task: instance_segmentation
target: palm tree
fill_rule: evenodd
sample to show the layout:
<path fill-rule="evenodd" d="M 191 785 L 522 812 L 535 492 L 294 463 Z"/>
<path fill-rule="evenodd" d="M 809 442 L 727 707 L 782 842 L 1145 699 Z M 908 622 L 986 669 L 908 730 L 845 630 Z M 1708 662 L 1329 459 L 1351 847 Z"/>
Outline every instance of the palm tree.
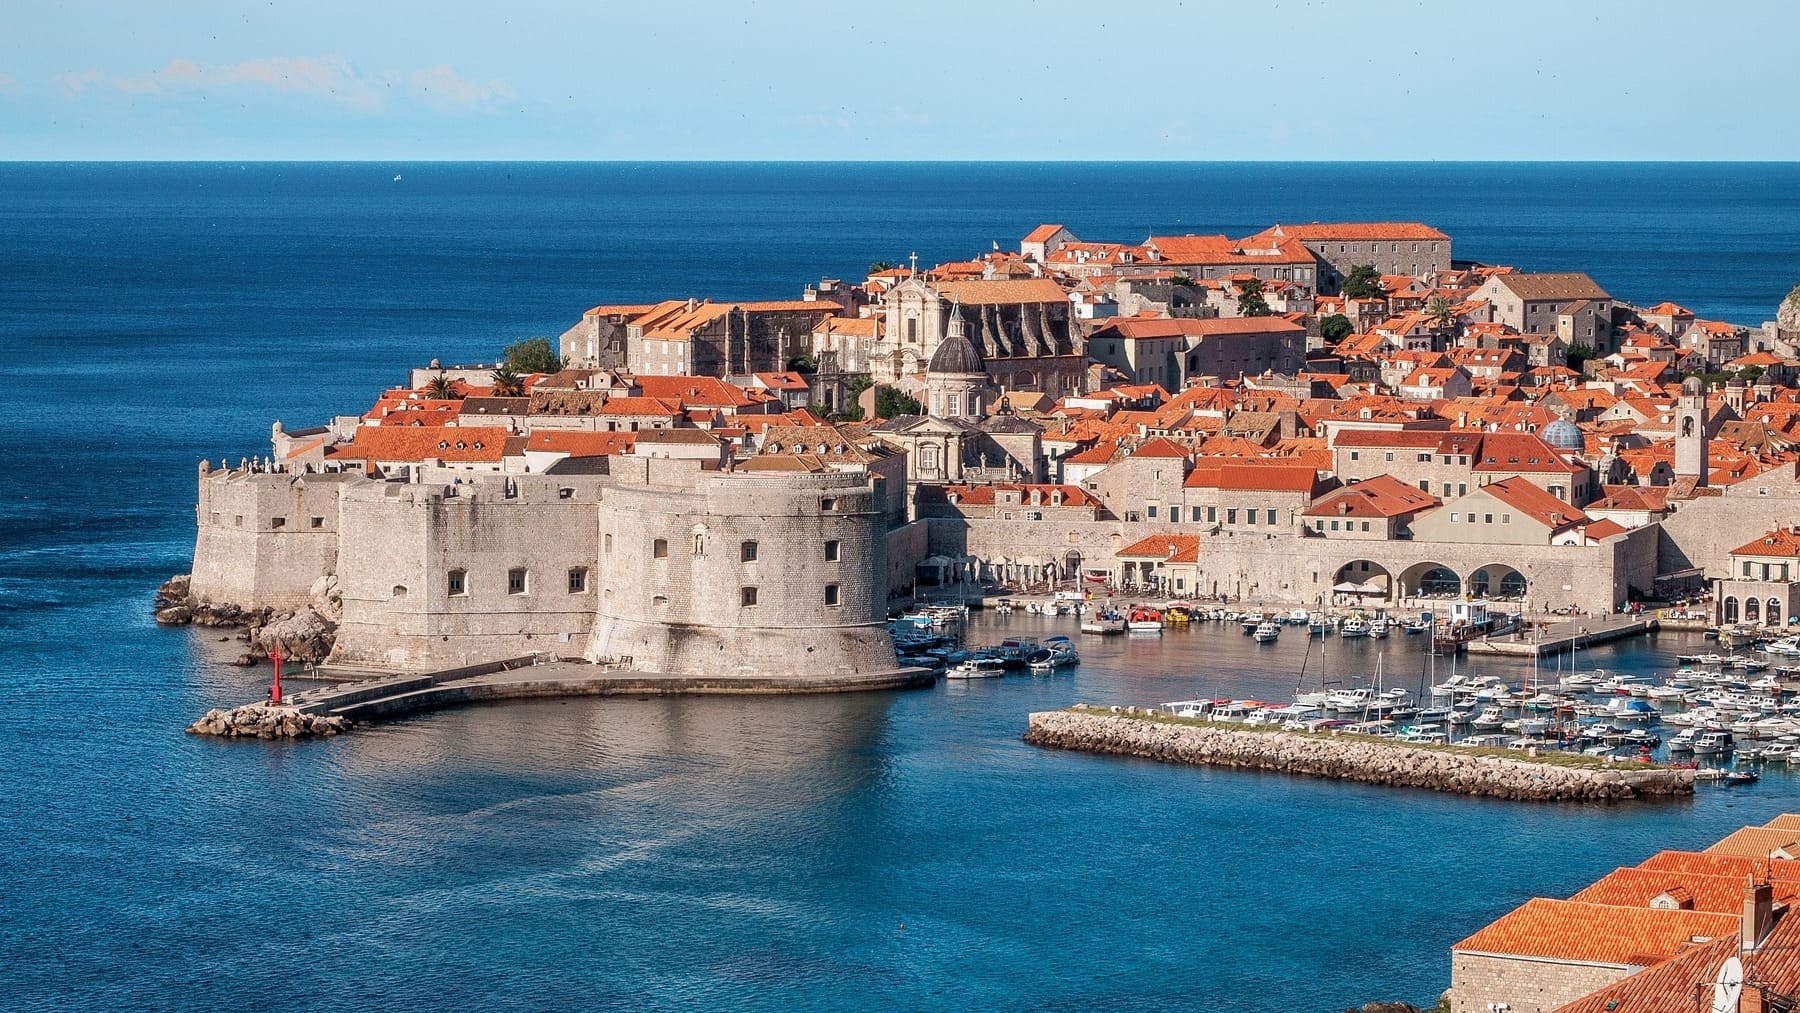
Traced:
<path fill-rule="evenodd" d="M 1426 317 L 1435 325 L 1441 328 L 1449 328 L 1455 320 L 1454 306 L 1446 296 L 1438 295 L 1428 301 L 1425 308 Z"/>
<path fill-rule="evenodd" d="M 425 391 L 430 398 L 438 400 L 460 400 L 462 395 L 458 390 L 454 381 L 450 380 L 445 373 L 440 372 L 430 380 L 426 386 Z"/>
<path fill-rule="evenodd" d="M 492 387 L 492 395 L 496 397 L 524 397 L 524 386 L 523 379 L 511 366 L 503 365 L 491 373 Z"/>

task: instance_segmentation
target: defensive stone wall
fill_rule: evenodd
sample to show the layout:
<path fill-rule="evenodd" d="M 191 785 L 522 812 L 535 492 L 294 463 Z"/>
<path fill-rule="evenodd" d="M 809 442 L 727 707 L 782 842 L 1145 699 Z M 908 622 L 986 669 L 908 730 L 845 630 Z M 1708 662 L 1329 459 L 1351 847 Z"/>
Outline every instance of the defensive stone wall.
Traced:
<path fill-rule="evenodd" d="M 474 477 L 459 484 L 415 484 L 363 481 L 347 488 L 343 500 L 339 581 L 344 609 L 332 662 L 417 670 L 458 666 L 542 652 L 574 654 L 591 631 L 598 571 L 595 549 L 601 478 L 519 475 Z"/>
<path fill-rule="evenodd" d="M 1791 464 L 1721 489 L 1718 493 L 1676 503 L 1674 512 L 1662 522 L 1658 573 L 1670 574 L 1696 568 L 1703 569 L 1708 577 L 1726 577 L 1730 551 L 1779 526 L 1800 523 L 1800 483 Z"/>
<path fill-rule="evenodd" d="M 267 607 L 283 609 L 306 606 L 311 587 L 319 577 L 335 572 L 339 549 L 340 493 L 352 476 L 261 472 L 244 469 L 212 469 L 204 462 L 200 465 L 196 511 L 197 531 L 192 569 L 191 594 L 214 604 L 233 604 L 249 609 Z"/>
<path fill-rule="evenodd" d="M 860 474 L 716 473 L 701 471 L 695 462 L 628 458 L 615 471 L 600 516 L 600 584 L 598 614 L 586 656 L 601 661 L 630 659 L 631 668 L 674 675 L 729 675 L 842 676 L 895 669 L 892 645 L 884 624 L 887 591 L 886 530 L 869 481 Z"/>
<path fill-rule="evenodd" d="M 1636 969 L 1629 966 L 1572 962 L 1452 951 L 1451 1013 L 1487 1013 L 1500 1008 L 1516 1013 L 1547 1013 L 1623 978 Z"/>

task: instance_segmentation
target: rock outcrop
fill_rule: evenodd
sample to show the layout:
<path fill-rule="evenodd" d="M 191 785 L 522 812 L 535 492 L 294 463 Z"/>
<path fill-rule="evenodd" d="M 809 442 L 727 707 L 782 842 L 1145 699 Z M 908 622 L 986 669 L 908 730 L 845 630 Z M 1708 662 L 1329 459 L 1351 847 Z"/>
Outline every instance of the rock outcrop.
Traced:
<path fill-rule="evenodd" d="M 1025 741 L 1038 746 L 1149 758 L 1169 762 L 1263 770 L 1512 800 L 1613 800 L 1692 794 L 1694 779 L 1691 771 L 1659 768 L 1609 768 L 1565 765 L 1530 758 L 1473 754 L 1448 747 L 1430 748 L 1356 736 L 1326 736 L 1167 720 L 1165 714 L 1134 708 L 1088 708 L 1031 714 Z"/>
<path fill-rule="evenodd" d="M 1791 339 L 1800 335 L 1800 284 L 1798 284 L 1787 295 L 1778 306 L 1776 317 L 1776 325 L 1782 337 Z"/>
<path fill-rule="evenodd" d="M 153 608 L 156 622 L 163 625 L 189 625 L 248 628 L 249 664 L 266 657 L 278 646 L 284 659 L 299 662 L 323 662 L 334 647 L 338 620 L 342 614 L 342 601 L 335 575 L 323 577 L 314 583 L 310 592 L 310 607 L 279 612 L 268 607 L 246 607 L 232 603 L 216 603 L 193 595 L 189 575 L 174 575 L 159 587 Z"/>
<path fill-rule="evenodd" d="M 334 736 L 348 730 L 352 723 L 340 716 L 307 714 L 295 708 L 267 703 L 257 703 L 230 709 L 213 709 L 185 729 L 188 734 L 227 737 L 251 737 L 264 739 L 322 737 Z"/>

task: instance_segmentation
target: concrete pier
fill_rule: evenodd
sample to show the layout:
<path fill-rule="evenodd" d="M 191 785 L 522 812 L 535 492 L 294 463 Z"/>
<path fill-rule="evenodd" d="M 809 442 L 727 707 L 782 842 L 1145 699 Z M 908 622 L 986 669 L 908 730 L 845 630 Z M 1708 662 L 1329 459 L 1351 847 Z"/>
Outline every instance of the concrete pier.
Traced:
<path fill-rule="evenodd" d="M 1578 754 L 1506 752 L 1404 743 L 1358 735 L 1291 732 L 1174 716 L 1148 708 L 1079 706 L 1064 711 L 1031 713 L 1025 742 L 1043 747 L 1155 759 L 1159 761 L 1268 771 L 1511 800 L 1550 801 L 1606 801 L 1688 795 L 1693 792 L 1694 771 L 1630 763 L 1608 763 Z"/>
<path fill-rule="evenodd" d="M 320 669 L 321 677 L 350 676 L 347 680 L 288 694 L 283 703 L 300 714 L 362 722 L 395 718 L 431 709 L 508 700 L 586 696 L 785 695 L 894 689 L 930 685 L 937 677 L 930 669 L 898 668 L 882 672 L 824 677 L 713 676 L 707 677 L 662 674 L 563 659 L 547 660 L 528 657 L 425 674 L 382 674 L 365 669 L 345 670 Z"/>
<path fill-rule="evenodd" d="M 1652 619 L 1640 616 L 1611 615 L 1607 616 L 1581 616 L 1553 622 L 1549 625 L 1500 636 L 1469 641 L 1465 646 L 1468 653 L 1539 657 L 1551 656 L 1644 634 L 1652 628 Z"/>

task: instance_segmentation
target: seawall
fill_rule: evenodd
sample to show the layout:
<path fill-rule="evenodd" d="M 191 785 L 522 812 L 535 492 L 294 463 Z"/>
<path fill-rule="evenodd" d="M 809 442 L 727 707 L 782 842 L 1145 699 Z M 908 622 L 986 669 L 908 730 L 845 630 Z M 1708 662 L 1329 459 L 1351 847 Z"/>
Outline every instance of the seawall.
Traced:
<path fill-rule="evenodd" d="M 1690 771 L 1661 768 L 1591 766 L 1559 753 L 1557 760 L 1485 754 L 1456 748 L 1407 745 L 1369 737 L 1262 730 L 1176 717 L 1141 708 L 1098 708 L 1079 706 L 1071 710 L 1031 713 L 1024 741 L 1042 747 L 1146 758 L 1167 762 L 1261 770 L 1510 800 L 1555 801 L 1601 801 L 1691 795 L 1694 781 Z"/>

